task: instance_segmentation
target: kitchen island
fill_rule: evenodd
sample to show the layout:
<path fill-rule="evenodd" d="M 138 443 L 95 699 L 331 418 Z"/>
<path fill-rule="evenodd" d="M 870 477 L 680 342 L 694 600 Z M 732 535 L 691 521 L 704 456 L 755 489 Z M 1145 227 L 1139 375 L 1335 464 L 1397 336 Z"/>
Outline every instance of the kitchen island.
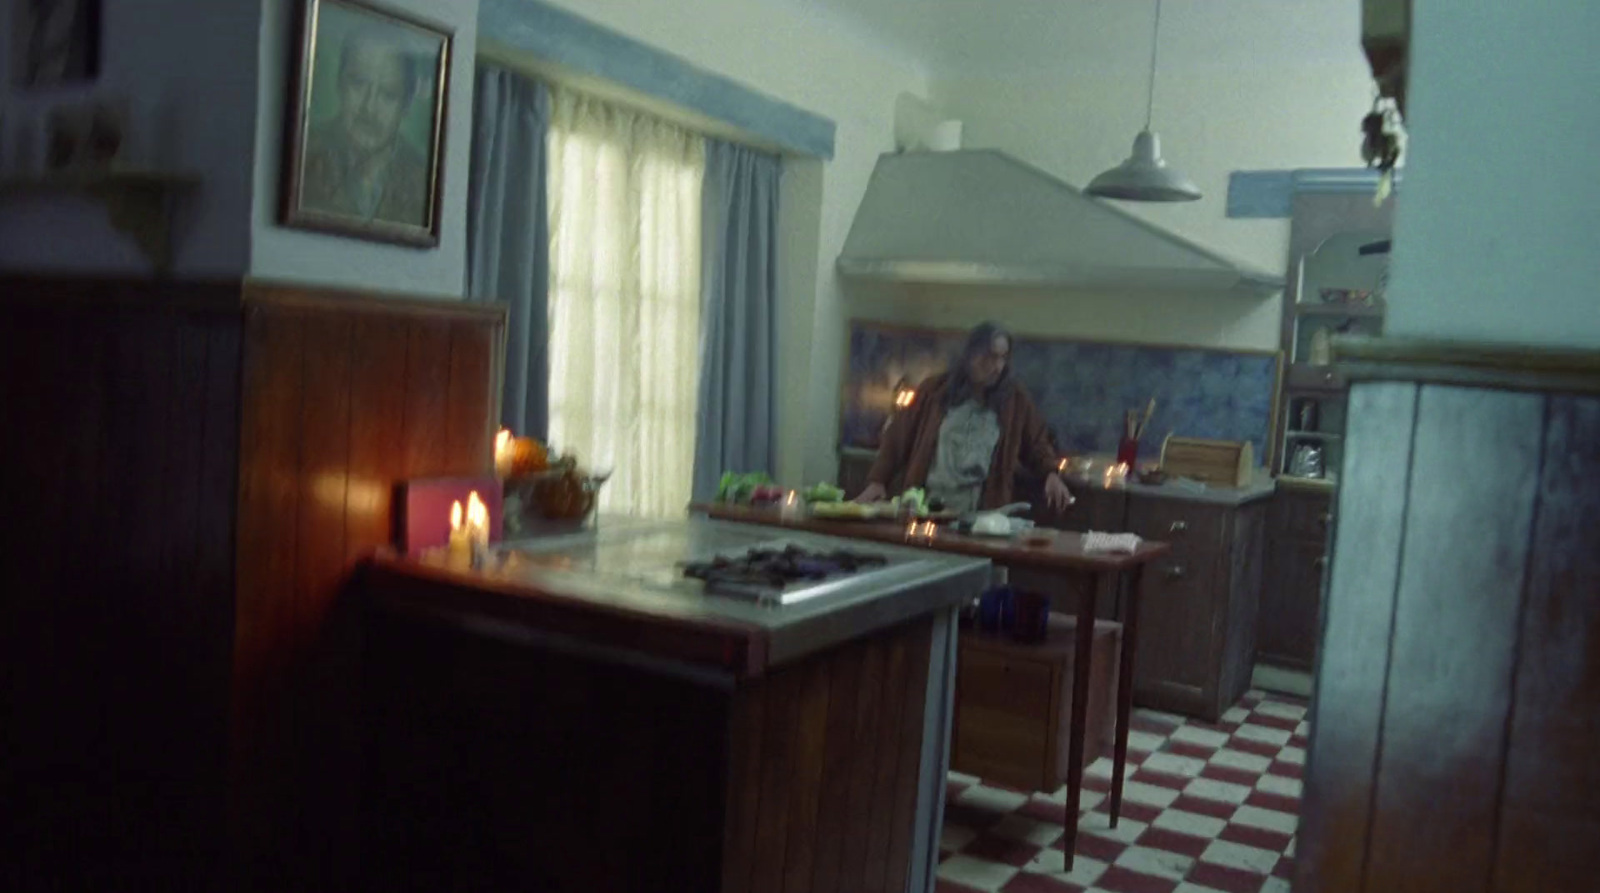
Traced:
<path fill-rule="evenodd" d="M 374 889 L 523 889 L 547 891 L 931 890 L 948 755 L 956 605 L 975 596 L 988 581 L 988 561 L 705 520 L 649 522 L 603 520 L 595 531 L 497 546 L 478 569 L 381 556 L 365 569 L 365 873 Z M 844 550 L 865 562 L 854 572 L 764 589 L 684 578 L 681 563 L 792 548 L 821 561 Z"/>
<path fill-rule="evenodd" d="M 991 537 L 967 535 L 926 523 L 902 527 L 899 522 L 837 520 L 786 513 L 778 509 L 719 504 L 694 507 L 714 518 L 775 526 L 788 531 L 806 531 L 875 542 L 910 542 L 920 548 L 943 553 L 987 558 L 1015 573 L 1027 573 L 1045 581 L 1043 591 L 1058 599 L 1051 607 L 1073 615 L 1073 666 L 1065 776 L 1066 786 L 1063 850 L 1067 872 L 1073 868 L 1087 736 L 1097 602 L 1102 592 L 1126 591 L 1129 596 L 1118 661 L 1115 728 L 1109 814 L 1113 828 L 1120 819 L 1140 621 L 1143 568 L 1169 554 L 1170 545 L 1145 538 L 1129 554 L 1088 551 L 1081 534 L 1041 531 L 1038 537 Z"/>

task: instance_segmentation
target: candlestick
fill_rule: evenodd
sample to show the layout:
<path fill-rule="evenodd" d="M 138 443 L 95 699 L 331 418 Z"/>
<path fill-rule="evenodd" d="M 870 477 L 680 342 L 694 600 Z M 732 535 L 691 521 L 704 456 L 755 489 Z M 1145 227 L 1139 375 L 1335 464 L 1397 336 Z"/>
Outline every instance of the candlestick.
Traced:
<path fill-rule="evenodd" d="M 786 493 L 780 509 L 780 519 L 784 522 L 802 520 L 805 514 L 805 506 L 796 491 L 791 490 Z"/>
<path fill-rule="evenodd" d="M 458 500 L 453 502 L 450 517 L 451 529 L 449 535 L 446 552 L 447 563 L 452 566 L 471 566 L 473 549 L 471 538 L 463 522 L 463 504 Z"/>
<path fill-rule="evenodd" d="M 475 567 L 481 566 L 485 560 L 489 539 L 489 519 L 486 505 L 476 491 L 470 491 L 468 500 L 465 529 L 467 537 L 470 563 Z"/>
<path fill-rule="evenodd" d="M 514 450 L 512 433 L 507 429 L 502 428 L 496 436 L 494 447 L 494 466 L 496 476 L 503 481 L 512 475 Z"/>

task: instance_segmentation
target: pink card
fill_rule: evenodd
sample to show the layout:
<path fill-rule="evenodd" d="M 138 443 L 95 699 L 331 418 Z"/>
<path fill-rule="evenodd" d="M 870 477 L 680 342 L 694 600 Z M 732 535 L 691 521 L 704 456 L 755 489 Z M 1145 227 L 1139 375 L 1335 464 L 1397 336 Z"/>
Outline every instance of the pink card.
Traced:
<path fill-rule="evenodd" d="M 487 509 L 489 520 L 489 540 L 495 542 L 501 539 L 503 520 L 503 491 L 501 483 L 493 477 L 476 478 L 442 478 L 409 480 L 401 484 L 400 515 L 397 526 L 400 533 L 400 547 L 406 555 L 419 555 L 423 549 L 446 546 L 449 539 L 451 506 L 458 501 L 465 507 L 468 503 L 470 494 L 475 491 Z"/>

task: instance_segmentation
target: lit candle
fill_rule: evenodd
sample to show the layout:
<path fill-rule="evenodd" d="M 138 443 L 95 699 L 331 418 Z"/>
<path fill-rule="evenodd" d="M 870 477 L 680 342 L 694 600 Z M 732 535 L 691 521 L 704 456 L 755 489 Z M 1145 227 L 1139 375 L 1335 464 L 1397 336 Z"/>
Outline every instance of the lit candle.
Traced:
<path fill-rule="evenodd" d="M 803 519 L 804 514 L 804 505 L 801 501 L 797 492 L 790 489 L 786 494 L 780 509 L 780 519 L 784 521 L 791 521 Z"/>
<path fill-rule="evenodd" d="M 469 496 L 466 514 L 465 530 L 468 542 L 469 558 L 474 565 L 479 564 L 486 554 L 489 537 L 489 521 L 487 507 L 476 491 L 471 491 Z"/>
<path fill-rule="evenodd" d="M 463 520 L 463 504 L 458 500 L 453 502 L 450 517 L 451 528 L 447 546 L 447 560 L 452 565 L 470 565 L 472 558 L 472 542 Z"/>
<path fill-rule="evenodd" d="M 513 437 L 511 432 L 507 429 L 502 428 L 496 436 L 494 446 L 494 464 L 496 476 L 503 480 L 511 476 L 513 465 Z"/>

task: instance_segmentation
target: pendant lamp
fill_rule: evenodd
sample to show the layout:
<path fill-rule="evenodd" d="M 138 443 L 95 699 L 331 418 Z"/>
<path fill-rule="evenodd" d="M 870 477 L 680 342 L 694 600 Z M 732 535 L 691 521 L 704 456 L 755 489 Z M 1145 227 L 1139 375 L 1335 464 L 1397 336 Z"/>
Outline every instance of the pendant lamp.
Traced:
<path fill-rule="evenodd" d="M 1145 128 L 1136 136 L 1130 156 L 1120 164 L 1094 178 L 1084 191 L 1093 196 L 1133 201 L 1156 202 L 1194 201 L 1202 197 L 1200 191 L 1185 175 L 1167 165 L 1161 156 L 1160 139 L 1150 128 L 1153 111 L 1153 99 L 1158 53 L 1161 0 L 1156 0 L 1147 101 L 1147 116 Z"/>

